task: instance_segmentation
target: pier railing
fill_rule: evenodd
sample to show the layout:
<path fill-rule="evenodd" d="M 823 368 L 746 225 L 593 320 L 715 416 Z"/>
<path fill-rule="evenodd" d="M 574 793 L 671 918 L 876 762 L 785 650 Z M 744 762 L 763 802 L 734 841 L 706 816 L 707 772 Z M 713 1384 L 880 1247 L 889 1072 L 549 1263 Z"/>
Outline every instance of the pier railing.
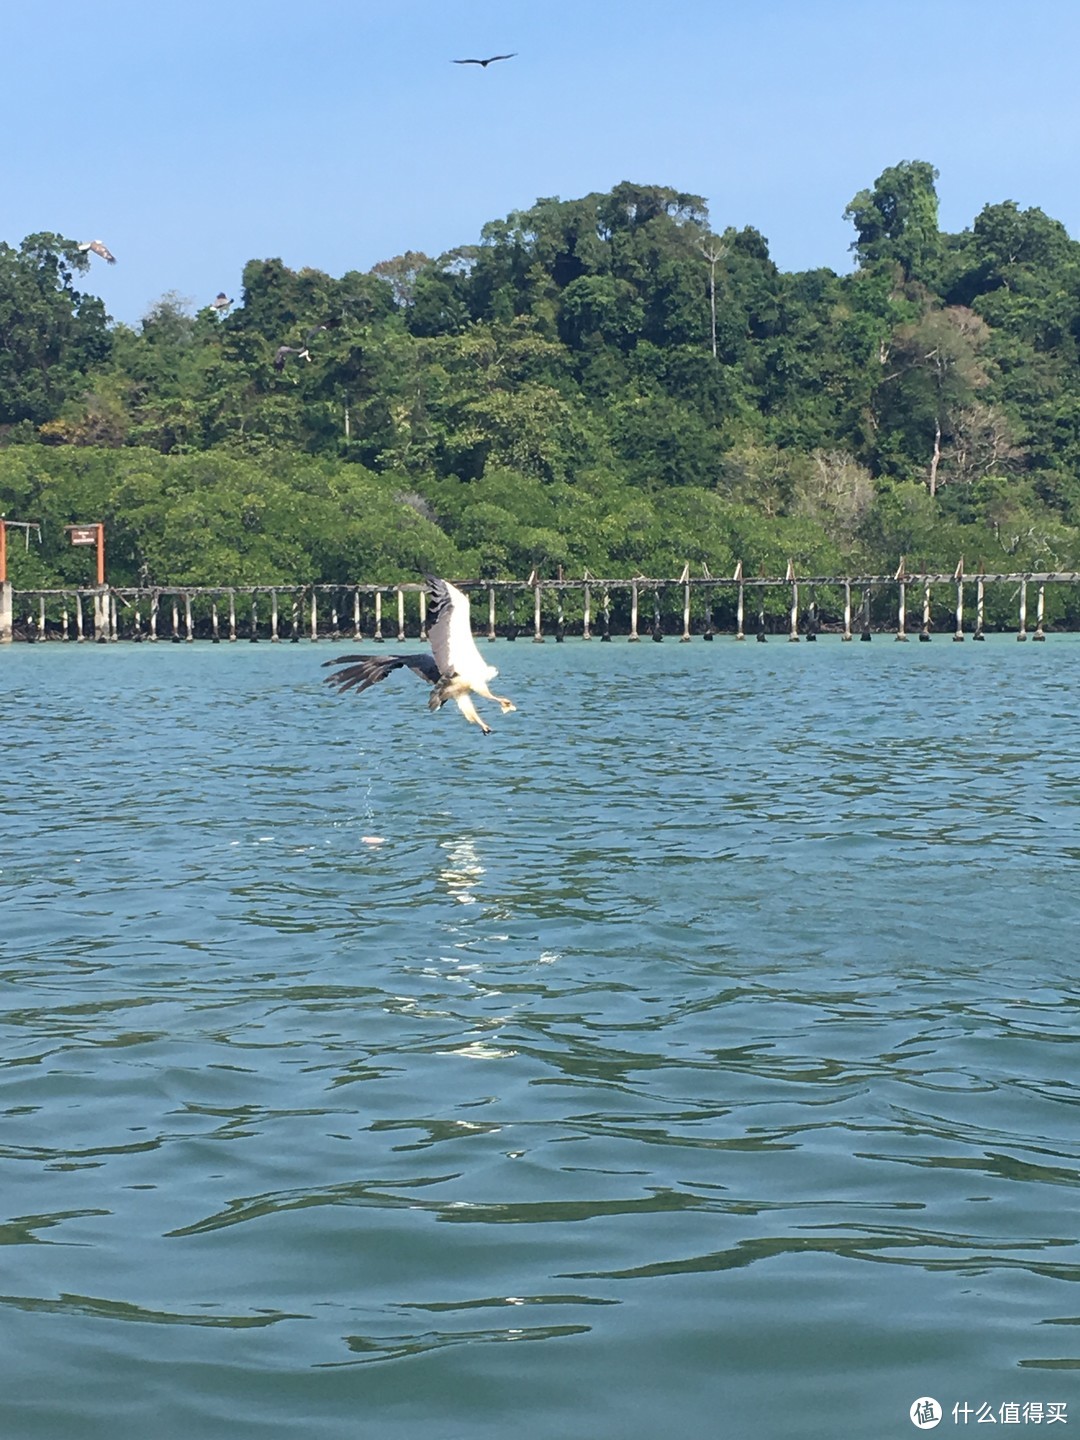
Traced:
<path fill-rule="evenodd" d="M 678 577 L 559 577 L 455 582 L 472 595 L 474 632 L 488 638 L 564 639 L 568 634 L 610 641 L 614 624 L 624 640 L 676 637 L 682 641 L 728 634 L 739 640 L 780 635 L 794 641 L 832 632 L 845 641 L 890 632 L 899 640 L 949 632 L 955 640 L 984 638 L 987 589 L 1006 587 L 1018 639 L 1028 639 L 1029 593 L 1034 590 L 1034 640 L 1044 640 L 1047 586 L 1077 586 L 1080 571 L 964 573 L 962 563 L 952 572 L 875 574 L 800 576 L 789 563 L 785 576 L 744 575 L 740 564 L 731 577 L 691 576 L 688 565 Z M 201 637 L 215 642 L 344 639 L 380 642 L 426 636 L 426 590 L 421 582 L 384 585 L 379 583 L 282 585 L 98 587 L 14 590 L 9 582 L 0 587 L 0 642 L 14 640 L 189 642 Z"/>

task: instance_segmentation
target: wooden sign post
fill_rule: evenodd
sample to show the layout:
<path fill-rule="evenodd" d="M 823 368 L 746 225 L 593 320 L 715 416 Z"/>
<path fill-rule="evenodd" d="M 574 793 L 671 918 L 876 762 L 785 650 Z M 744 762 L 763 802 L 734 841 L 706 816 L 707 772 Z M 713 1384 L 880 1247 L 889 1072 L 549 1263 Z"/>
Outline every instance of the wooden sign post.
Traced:
<path fill-rule="evenodd" d="M 96 582 L 98 589 L 105 585 L 105 558 L 104 525 L 100 523 L 85 525 L 70 525 L 66 527 L 70 537 L 70 543 L 74 546 L 87 546 L 94 545 L 96 549 Z"/>

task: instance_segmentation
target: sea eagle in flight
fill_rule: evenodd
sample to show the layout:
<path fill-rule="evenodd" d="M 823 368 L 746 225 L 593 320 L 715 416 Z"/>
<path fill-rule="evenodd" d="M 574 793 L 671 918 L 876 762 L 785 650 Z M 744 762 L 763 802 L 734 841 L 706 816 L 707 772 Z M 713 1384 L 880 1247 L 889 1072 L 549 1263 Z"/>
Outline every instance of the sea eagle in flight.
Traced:
<path fill-rule="evenodd" d="M 457 59 L 452 62 L 460 65 L 471 64 L 478 65 L 485 68 L 492 63 L 509 59 L 515 57 L 518 52 L 511 52 L 507 54 L 494 55 L 486 58 L 473 58 Z"/>
<path fill-rule="evenodd" d="M 111 264 L 117 263 L 115 257 L 100 239 L 96 239 L 88 242 L 78 242 L 77 249 L 85 254 L 88 250 Z"/>
<path fill-rule="evenodd" d="M 294 347 L 286 345 L 280 345 L 276 351 L 273 363 L 275 370 L 283 372 L 286 362 L 286 357 L 291 354 L 296 355 L 310 363 L 312 359 L 311 355 L 307 347 Z"/>
<path fill-rule="evenodd" d="M 228 297 L 224 291 L 218 293 L 215 299 L 211 304 L 211 308 L 220 313 L 229 309 L 234 303 L 232 299 Z"/>
<path fill-rule="evenodd" d="M 469 617 L 469 598 L 446 580 L 428 576 L 427 583 L 429 600 L 428 637 L 432 652 L 403 655 L 344 655 L 324 663 L 346 667 L 325 678 L 341 692 L 352 689 L 359 693 L 381 681 L 398 668 L 407 668 L 434 686 L 428 701 L 429 710 L 436 711 L 449 700 L 454 700 L 467 721 L 478 725 L 485 735 L 490 733 L 490 727 L 481 719 L 471 698 L 475 694 L 496 701 L 504 714 L 517 709 L 513 702 L 490 692 L 489 683 L 499 672 L 484 660 L 473 639 Z"/>
<path fill-rule="evenodd" d="M 305 332 L 305 345 L 318 333 L 324 331 L 329 331 L 338 328 L 342 323 L 342 316 L 333 316 L 313 326 Z"/>

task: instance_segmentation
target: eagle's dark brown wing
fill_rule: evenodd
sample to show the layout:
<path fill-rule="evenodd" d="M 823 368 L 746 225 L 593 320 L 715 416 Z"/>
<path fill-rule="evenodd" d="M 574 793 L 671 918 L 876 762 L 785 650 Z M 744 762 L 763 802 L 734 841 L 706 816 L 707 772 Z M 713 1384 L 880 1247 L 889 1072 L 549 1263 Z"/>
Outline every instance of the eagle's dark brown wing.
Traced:
<path fill-rule="evenodd" d="M 335 686 L 339 693 L 349 690 L 359 693 L 384 680 L 396 669 L 407 668 L 434 686 L 441 677 L 439 669 L 432 655 L 425 653 L 403 655 L 344 655 L 325 662 L 325 666 L 343 666 L 325 679 L 327 683 Z"/>

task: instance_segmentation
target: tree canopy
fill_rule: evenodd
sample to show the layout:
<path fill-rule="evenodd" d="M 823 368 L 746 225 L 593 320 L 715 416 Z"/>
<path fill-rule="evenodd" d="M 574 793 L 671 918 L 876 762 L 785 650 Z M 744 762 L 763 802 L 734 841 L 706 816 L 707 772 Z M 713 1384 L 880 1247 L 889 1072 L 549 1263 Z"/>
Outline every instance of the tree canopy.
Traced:
<path fill-rule="evenodd" d="M 225 315 L 165 294 L 136 327 L 110 323 L 99 298 L 80 289 L 88 263 L 70 239 L 45 232 L 0 247 L 0 513 L 44 522 L 44 546 L 11 557 L 16 584 L 73 583 L 81 561 L 62 546 L 65 523 L 101 519 L 109 526 L 111 579 L 222 583 L 407 578 L 423 567 L 504 578 L 562 566 L 596 572 L 677 571 L 685 562 L 849 567 L 954 563 L 959 553 L 1007 568 L 1080 566 L 1080 248 L 1055 219 L 1007 200 L 990 203 L 957 235 L 939 231 L 936 169 L 916 159 L 891 166 L 849 202 L 854 271 L 780 272 L 756 229 L 713 226 L 704 199 L 668 187 L 628 183 L 575 200 L 547 198 L 485 226 L 479 238 L 435 258 L 415 249 L 337 278 L 264 257 L 244 266 L 242 299 Z"/>

